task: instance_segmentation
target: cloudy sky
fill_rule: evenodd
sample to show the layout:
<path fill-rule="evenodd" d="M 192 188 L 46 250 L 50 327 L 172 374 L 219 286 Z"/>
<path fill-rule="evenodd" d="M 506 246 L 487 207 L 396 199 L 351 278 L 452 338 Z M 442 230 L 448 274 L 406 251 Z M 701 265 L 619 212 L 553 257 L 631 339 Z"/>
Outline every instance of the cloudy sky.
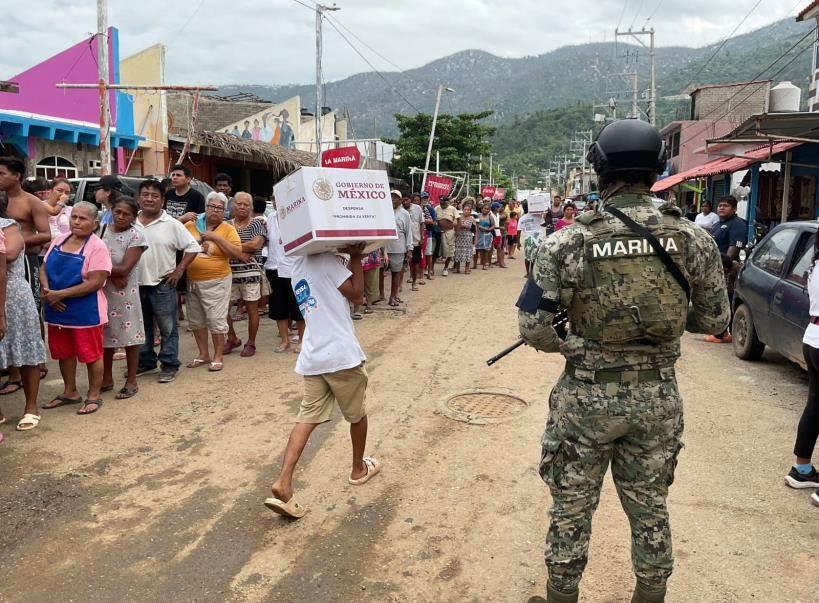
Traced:
<path fill-rule="evenodd" d="M 639 28 L 647 23 L 656 29 L 658 44 L 699 46 L 714 43 L 729 34 L 758 0 L 514 0 L 336 0 L 342 9 L 332 16 L 386 59 L 405 70 L 458 51 L 476 47 L 507 58 L 540 54 L 561 46 L 612 39 L 615 26 Z M 161 41 L 168 46 L 167 81 L 180 84 L 229 83 L 281 84 L 310 82 L 314 77 L 315 13 L 293 0 L 187 0 L 178 3 L 165 0 L 109 0 L 110 23 L 119 27 L 122 57 Z M 3 0 L 4 26 L 0 42 L 0 79 L 6 79 L 90 34 L 96 27 L 96 0 Z M 331 27 L 325 26 L 325 80 L 339 79 L 371 68 Z M 809 0 L 763 0 L 738 32 L 744 33 L 782 18 L 794 16 Z M 382 70 L 396 69 L 341 29 L 375 67 Z"/>

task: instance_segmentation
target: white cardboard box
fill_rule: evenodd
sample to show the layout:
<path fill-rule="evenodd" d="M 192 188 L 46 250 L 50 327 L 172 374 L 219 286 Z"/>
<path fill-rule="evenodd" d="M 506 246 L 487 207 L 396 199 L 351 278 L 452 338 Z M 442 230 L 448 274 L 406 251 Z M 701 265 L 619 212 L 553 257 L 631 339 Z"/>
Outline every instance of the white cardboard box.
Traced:
<path fill-rule="evenodd" d="M 386 241 L 398 239 L 387 174 L 385 171 L 332 168 L 302 167 L 275 185 L 274 190 L 282 241 L 286 255 L 309 255 L 331 251 L 352 243 L 367 242 L 366 252 L 376 249 Z"/>
<path fill-rule="evenodd" d="M 542 213 L 546 211 L 551 204 L 551 197 L 550 193 L 537 193 L 535 194 L 530 194 L 527 200 L 528 204 L 528 213 Z"/>

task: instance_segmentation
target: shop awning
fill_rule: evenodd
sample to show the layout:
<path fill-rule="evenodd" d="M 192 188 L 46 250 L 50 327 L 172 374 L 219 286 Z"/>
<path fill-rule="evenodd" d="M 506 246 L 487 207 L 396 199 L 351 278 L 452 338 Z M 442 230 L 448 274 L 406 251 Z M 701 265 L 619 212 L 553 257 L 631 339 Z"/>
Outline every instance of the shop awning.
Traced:
<path fill-rule="evenodd" d="M 754 164 L 768 160 L 773 156 L 801 145 L 801 142 L 784 142 L 771 145 L 766 145 L 748 152 L 743 157 L 722 157 L 692 169 L 670 176 L 655 183 L 651 190 L 656 193 L 670 189 L 688 180 L 736 172 L 747 169 Z"/>

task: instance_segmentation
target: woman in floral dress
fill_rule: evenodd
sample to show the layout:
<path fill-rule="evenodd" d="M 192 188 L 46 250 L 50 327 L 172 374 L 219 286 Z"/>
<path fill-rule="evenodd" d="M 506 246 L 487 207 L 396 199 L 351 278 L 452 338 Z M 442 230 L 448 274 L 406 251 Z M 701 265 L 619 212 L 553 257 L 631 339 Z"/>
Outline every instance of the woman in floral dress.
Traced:
<path fill-rule="evenodd" d="M 110 391 L 114 389 L 112 366 L 115 349 L 125 347 L 127 366 L 126 384 L 116 393 L 116 399 L 125 399 L 134 396 L 138 390 L 136 379 L 140 347 L 145 343 L 145 336 L 139 292 L 137 264 L 148 245 L 143 235 L 134 226 L 138 211 L 137 203 L 129 198 L 119 198 L 112 207 L 112 222 L 104 232 L 103 239 L 111 254 L 112 268 L 111 276 L 105 284 L 104 291 L 108 304 L 108 322 L 104 328 L 104 369 L 102 391 Z"/>
<path fill-rule="evenodd" d="M 454 256 L 454 272 L 460 273 L 460 267 L 463 266 L 465 274 L 469 274 L 474 251 L 475 230 L 475 222 L 472 215 L 473 203 L 472 197 L 464 200 L 461 211 L 461 215 L 457 220 L 455 226 L 456 233 L 455 237 Z"/>

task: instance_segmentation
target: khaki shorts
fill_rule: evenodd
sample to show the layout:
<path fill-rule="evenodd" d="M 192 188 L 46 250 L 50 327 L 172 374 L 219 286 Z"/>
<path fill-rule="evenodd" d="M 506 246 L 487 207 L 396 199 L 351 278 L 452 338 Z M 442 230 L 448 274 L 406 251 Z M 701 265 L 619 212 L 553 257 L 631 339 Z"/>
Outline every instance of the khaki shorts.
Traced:
<path fill-rule="evenodd" d="M 346 421 L 350 423 L 356 423 L 366 416 L 365 398 L 368 379 L 368 375 L 363 363 L 356 367 L 335 372 L 308 376 L 304 376 L 304 395 L 296 421 L 300 423 L 318 424 L 329 421 L 332 416 L 334 401 L 337 403 Z"/>
<path fill-rule="evenodd" d="M 254 283 L 233 283 L 231 291 L 231 301 L 236 301 L 240 300 L 247 301 L 258 301 L 262 296 L 262 289 L 261 282 L 256 282 Z"/>
<path fill-rule="evenodd" d="M 442 232 L 441 247 L 441 257 L 446 258 L 450 258 L 454 257 L 455 230 L 452 230 Z"/>
<path fill-rule="evenodd" d="M 186 304 L 188 308 L 188 326 L 193 330 L 205 328 L 212 333 L 228 333 L 227 317 L 231 294 L 232 276 L 228 276 L 222 278 L 204 281 L 194 281 L 188 280 L 188 294 L 186 298 Z"/>

